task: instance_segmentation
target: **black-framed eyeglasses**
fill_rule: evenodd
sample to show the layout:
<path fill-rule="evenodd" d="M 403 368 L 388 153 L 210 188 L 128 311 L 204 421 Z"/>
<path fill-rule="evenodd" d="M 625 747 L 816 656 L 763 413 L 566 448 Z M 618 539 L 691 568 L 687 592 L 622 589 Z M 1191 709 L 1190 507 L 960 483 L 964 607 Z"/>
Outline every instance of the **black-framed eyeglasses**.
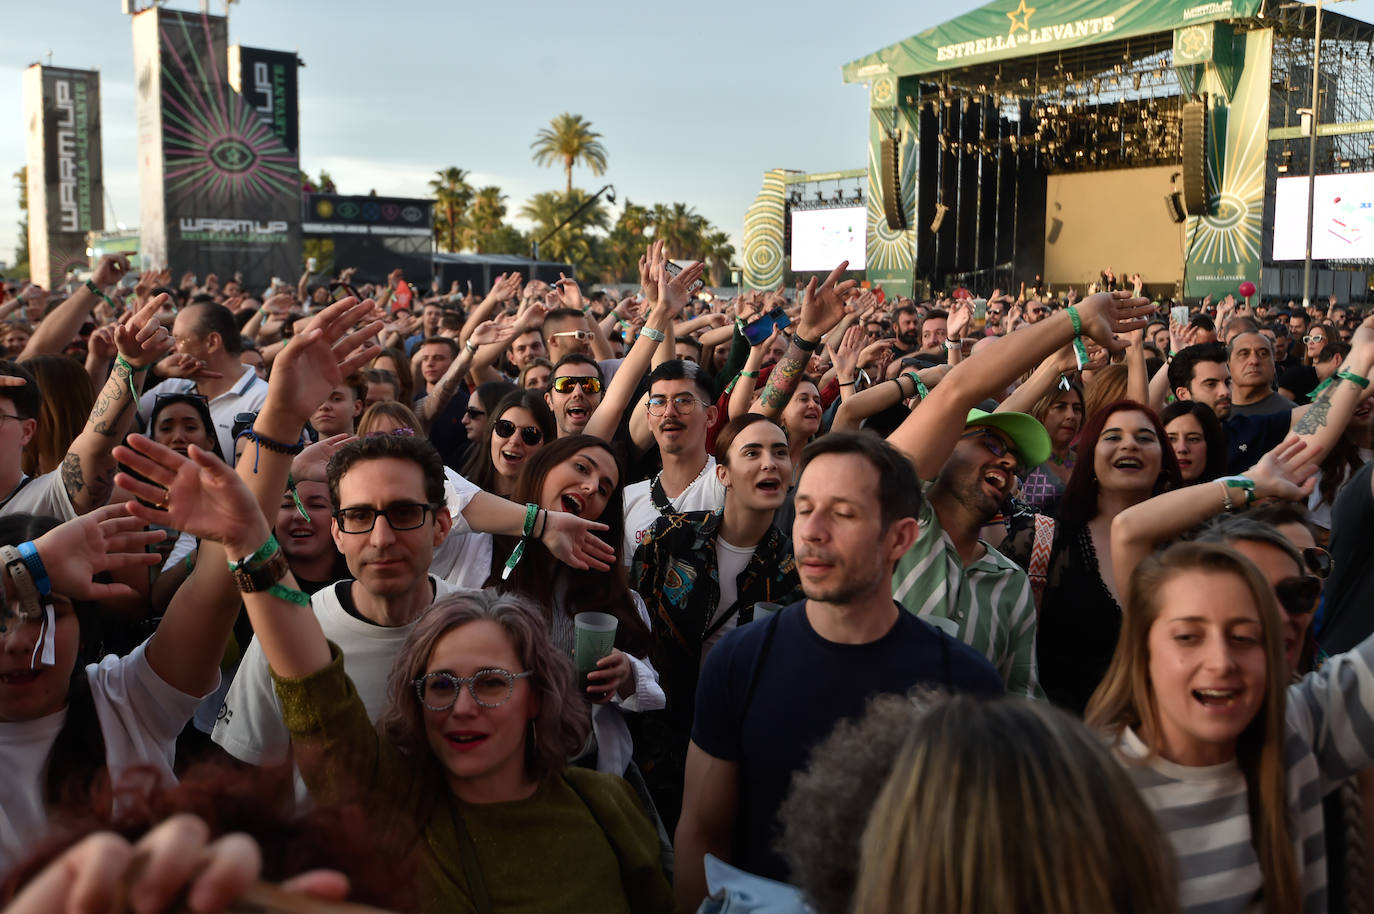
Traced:
<path fill-rule="evenodd" d="M 1282 608 L 1290 615 L 1304 615 L 1313 611 L 1321 594 L 1322 587 L 1320 578 L 1312 575 L 1303 575 L 1282 580 L 1274 585 L 1275 593 Z"/>
<path fill-rule="evenodd" d="M 466 686 L 476 703 L 485 708 L 497 708 L 511 699 L 516 681 L 532 676 L 532 671 L 515 673 L 499 668 L 480 669 L 470 677 L 461 677 L 445 671 L 430 672 L 416 679 L 414 683 L 419 700 L 426 709 L 437 712 L 449 711 L 457 701 L 462 687 Z"/>
<path fill-rule="evenodd" d="M 1324 579 L 1328 578 L 1334 566 L 1333 558 L 1327 550 L 1321 547 L 1314 546 L 1302 549 L 1303 562 L 1309 570 L 1319 578 Z"/>
<path fill-rule="evenodd" d="M 423 525 L 429 512 L 436 510 L 438 506 L 434 504 L 411 502 L 397 502 L 380 509 L 364 506 L 349 507 L 337 510 L 332 514 L 343 533 L 360 534 L 371 532 L 375 525 L 378 516 L 384 516 L 392 530 L 397 532 L 417 529 Z"/>
<path fill-rule="evenodd" d="M 492 425 L 494 435 L 502 439 L 508 439 L 512 437 L 518 428 L 523 442 L 528 446 L 533 447 L 539 445 L 543 439 L 543 432 L 536 426 L 517 426 L 512 421 L 505 419 L 498 419 Z"/>
<path fill-rule="evenodd" d="M 600 393 L 603 387 L 601 379 L 593 376 L 559 376 L 552 379 L 549 387 L 554 391 L 561 394 L 570 394 L 576 386 L 581 386 L 582 390 L 589 395 Z"/>
<path fill-rule="evenodd" d="M 648 398 L 647 407 L 649 414 L 657 417 L 665 414 L 670 401 L 677 413 L 684 415 L 693 412 L 699 404 L 703 406 L 711 405 L 689 393 L 681 393 L 670 398 L 664 395 L 653 395 Z"/>
<path fill-rule="evenodd" d="M 487 415 L 487 411 L 471 406 L 465 408 L 464 413 L 469 420 L 476 420 Z"/>
<path fill-rule="evenodd" d="M 994 430 L 985 426 L 979 426 L 965 432 L 961 437 L 966 439 L 981 438 L 983 446 L 995 457 L 999 458 L 1010 455 L 1015 462 L 1015 474 L 1020 475 L 1024 468 L 1020 455 Z"/>

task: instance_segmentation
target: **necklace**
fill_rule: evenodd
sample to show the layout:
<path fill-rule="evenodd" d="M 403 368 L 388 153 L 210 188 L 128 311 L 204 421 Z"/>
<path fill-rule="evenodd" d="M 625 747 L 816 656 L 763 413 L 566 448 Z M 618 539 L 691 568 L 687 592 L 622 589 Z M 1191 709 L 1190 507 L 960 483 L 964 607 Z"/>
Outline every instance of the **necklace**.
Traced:
<path fill-rule="evenodd" d="M 1073 469 L 1076 462 L 1076 454 L 1071 447 L 1067 452 L 1065 457 L 1061 459 L 1052 452 L 1049 459 L 1054 464 L 1069 469 Z"/>
<path fill-rule="evenodd" d="M 692 487 L 702 478 L 710 464 L 709 456 L 698 473 L 693 479 L 683 490 L 684 492 Z M 662 468 L 654 478 L 652 487 L 662 490 L 661 478 L 664 471 Z"/>

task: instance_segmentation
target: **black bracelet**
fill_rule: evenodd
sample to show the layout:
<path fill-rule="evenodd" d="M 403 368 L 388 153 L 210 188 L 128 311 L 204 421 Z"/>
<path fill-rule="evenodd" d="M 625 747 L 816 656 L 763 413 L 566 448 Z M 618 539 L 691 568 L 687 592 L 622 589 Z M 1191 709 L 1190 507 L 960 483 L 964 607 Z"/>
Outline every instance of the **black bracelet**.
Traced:
<path fill-rule="evenodd" d="M 856 385 L 854 380 L 849 382 L 838 382 L 838 387 L 852 386 Z"/>
<path fill-rule="evenodd" d="M 285 444 L 262 435 L 250 427 L 240 435 L 270 451 L 290 456 L 299 455 L 305 448 L 305 443 L 303 439 L 294 444 Z"/>
<path fill-rule="evenodd" d="M 820 340 L 807 340 L 798 333 L 793 335 L 792 339 L 792 343 L 804 352 L 810 353 L 815 352 L 819 345 Z"/>

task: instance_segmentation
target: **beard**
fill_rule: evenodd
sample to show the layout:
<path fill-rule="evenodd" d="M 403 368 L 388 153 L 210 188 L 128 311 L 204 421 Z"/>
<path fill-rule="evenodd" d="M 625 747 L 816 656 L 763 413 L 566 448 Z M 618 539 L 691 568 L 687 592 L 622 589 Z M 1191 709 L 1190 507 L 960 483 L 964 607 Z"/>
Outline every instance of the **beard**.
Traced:
<path fill-rule="evenodd" d="M 897 337 L 898 341 L 904 346 L 909 347 L 916 347 L 919 343 L 919 339 L 916 330 L 904 332 L 898 332 Z"/>

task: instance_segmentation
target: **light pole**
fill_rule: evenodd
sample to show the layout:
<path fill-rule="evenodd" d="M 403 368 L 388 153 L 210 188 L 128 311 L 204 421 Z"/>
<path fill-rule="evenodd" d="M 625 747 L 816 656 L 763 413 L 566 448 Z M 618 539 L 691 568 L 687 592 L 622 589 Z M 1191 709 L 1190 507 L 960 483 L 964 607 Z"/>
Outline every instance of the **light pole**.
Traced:
<path fill-rule="evenodd" d="M 1313 55 L 1311 115 L 1309 121 L 1309 148 L 1305 250 L 1303 289 L 1303 309 L 1307 309 L 1310 304 L 1313 227 L 1314 214 L 1316 153 L 1320 119 L 1319 99 L 1320 95 L 1319 68 L 1322 13 L 1322 0 L 1316 0 Z"/>

